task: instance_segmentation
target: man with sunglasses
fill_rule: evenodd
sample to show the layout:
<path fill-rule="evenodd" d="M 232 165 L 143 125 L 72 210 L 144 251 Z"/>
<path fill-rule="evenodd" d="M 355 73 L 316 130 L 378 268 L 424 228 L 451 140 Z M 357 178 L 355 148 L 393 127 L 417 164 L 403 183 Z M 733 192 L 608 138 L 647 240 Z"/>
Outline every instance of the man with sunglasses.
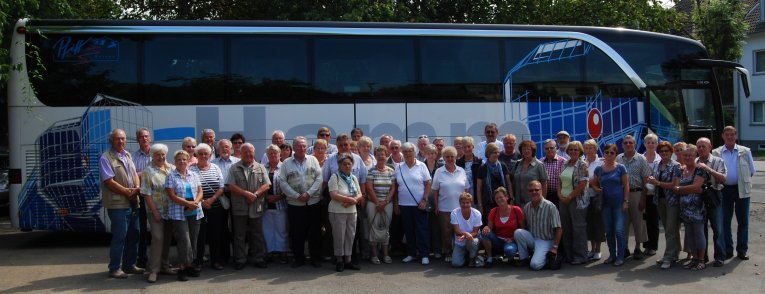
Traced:
<path fill-rule="evenodd" d="M 636 152 L 636 139 L 631 135 L 626 135 L 622 140 L 622 148 L 624 152 L 616 157 L 616 162 L 622 164 L 626 167 L 630 182 L 628 215 L 625 219 L 625 235 L 628 235 L 630 224 L 632 225 L 636 242 L 633 259 L 638 260 L 642 259 L 642 252 L 639 245 L 648 241 L 647 228 L 643 216 L 646 206 L 646 192 L 644 188 L 645 182 L 648 177 L 652 175 L 652 171 L 646 159 L 643 155 Z M 629 257 L 630 253 L 627 245 L 625 255 Z"/>
<path fill-rule="evenodd" d="M 553 254 L 557 254 L 559 245 L 562 237 L 562 228 L 558 210 L 553 203 L 545 199 L 542 195 L 542 186 L 539 181 L 533 180 L 528 184 L 528 190 L 530 201 L 523 208 L 526 224 L 526 229 L 517 229 L 514 233 L 514 238 L 517 244 L 521 263 L 524 264 L 527 262 L 532 270 L 541 270 L 546 264 L 548 251 Z M 533 250 L 533 256 L 529 259 L 529 252 Z"/>
<path fill-rule="evenodd" d="M 337 145 L 329 143 L 331 142 L 331 132 L 329 128 L 327 127 L 322 127 L 318 129 L 317 134 L 317 139 L 322 139 L 326 140 L 327 144 L 327 148 L 326 153 L 329 156 L 338 153 L 338 149 Z M 309 155 L 313 155 L 313 146 L 310 146 L 307 150 L 307 154 Z"/>
<path fill-rule="evenodd" d="M 486 140 L 481 142 L 476 145 L 474 151 L 475 155 L 479 158 L 485 163 L 486 159 L 485 152 L 486 147 L 488 144 L 493 142 L 497 144 L 500 150 L 504 150 L 504 145 L 502 141 L 498 139 L 499 131 L 498 126 L 493 122 L 485 125 L 484 129 L 484 133 Z"/>

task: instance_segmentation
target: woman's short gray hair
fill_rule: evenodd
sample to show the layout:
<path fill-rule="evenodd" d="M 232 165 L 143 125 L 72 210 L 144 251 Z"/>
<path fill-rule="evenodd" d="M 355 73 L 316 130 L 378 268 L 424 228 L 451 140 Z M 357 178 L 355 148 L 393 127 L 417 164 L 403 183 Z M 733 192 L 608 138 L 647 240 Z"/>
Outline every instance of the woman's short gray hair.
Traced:
<path fill-rule="evenodd" d="M 201 151 L 207 151 L 207 153 L 212 153 L 212 149 L 208 144 L 204 143 L 201 143 L 197 145 L 194 150 L 194 153 L 197 154 Z"/>
<path fill-rule="evenodd" d="M 469 136 L 464 136 L 466 137 L 462 137 L 462 145 L 465 146 L 469 145 L 474 147 L 474 140 L 473 138 Z"/>
<path fill-rule="evenodd" d="M 354 159 L 352 155 L 349 153 L 341 153 L 337 155 L 337 161 L 338 167 L 342 165 L 342 162 L 346 160 L 347 159 L 351 161 L 351 163 L 354 163 Z"/>
<path fill-rule="evenodd" d="M 281 153 L 281 149 L 277 145 L 273 144 L 270 144 L 270 145 L 266 147 L 266 153 L 271 152 L 276 152 L 277 154 Z"/>
<path fill-rule="evenodd" d="M 167 155 L 168 149 L 167 145 L 160 143 L 155 143 L 157 144 L 153 144 L 150 148 L 150 155 L 153 156 L 154 156 L 154 154 L 161 151 L 165 153 L 165 155 Z"/>
<path fill-rule="evenodd" d="M 415 145 L 413 143 L 409 142 L 406 142 L 401 145 L 401 150 L 404 151 L 410 150 L 413 151 L 415 150 Z"/>

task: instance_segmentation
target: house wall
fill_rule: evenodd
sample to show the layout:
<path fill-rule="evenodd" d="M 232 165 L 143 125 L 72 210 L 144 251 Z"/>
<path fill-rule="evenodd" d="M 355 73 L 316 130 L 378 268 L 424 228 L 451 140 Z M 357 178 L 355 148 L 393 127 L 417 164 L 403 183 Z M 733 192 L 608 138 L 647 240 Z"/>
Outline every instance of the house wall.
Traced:
<path fill-rule="evenodd" d="M 743 57 L 738 61 L 750 71 L 751 78 L 750 82 L 751 86 L 751 96 L 747 99 L 744 94 L 742 85 L 738 78 L 736 81 L 738 85 L 737 97 L 738 96 L 736 108 L 738 112 L 737 115 L 737 124 L 739 132 L 739 141 L 744 145 L 756 150 L 760 149 L 765 151 L 765 124 L 761 123 L 752 123 L 752 102 L 765 102 L 765 66 L 762 67 L 760 73 L 755 72 L 755 53 L 762 50 L 765 55 L 765 32 L 749 35 L 743 49 Z M 759 148 L 762 143 L 763 148 Z"/>

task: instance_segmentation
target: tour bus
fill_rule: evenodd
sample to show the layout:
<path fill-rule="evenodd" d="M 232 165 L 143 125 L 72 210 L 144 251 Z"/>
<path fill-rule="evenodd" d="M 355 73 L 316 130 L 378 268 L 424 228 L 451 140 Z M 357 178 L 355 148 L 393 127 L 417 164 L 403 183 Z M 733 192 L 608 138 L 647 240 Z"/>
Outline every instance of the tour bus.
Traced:
<path fill-rule="evenodd" d="M 328 126 L 334 135 L 359 127 L 375 141 L 385 133 L 403 141 L 413 141 L 420 135 L 445 138 L 448 145 L 456 136 L 470 136 L 482 142 L 484 126 L 491 121 L 499 125 L 500 137 L 508 133 L 540 143 L 564 129 L 576 140 L 596 139 L 601 146 L 618 142 L 627 134 L 635 136 L 639 144 L 648 132 L 672 142 L 706 136 L 715 141 L 723 126 L 720 94 L 713 68 L 738 70 L 748 91 L 748 74 L 739 64 L 709 59 L 702 43 L 676 36 L 618 28 L 558 26 L 384 23 L 231 21 L 43 20 L 19 20 L 16 25 L 12 40 L 11 57 L 16 69 L 11 73 L 8 90 L 12 225 L 23 230 L 106 232 L 110 224 L 99 197 L 98 157 L 109 148 L 108 137 L 113 128 L 123 128 L 128 136 L 128 151 L 136 151 L 135 131 L 142 126 L 150 129 L 154 141 L 168 144 L 172 153 L 184 137 L 200 137 L 201 129 L 214 129 L 219 140 L 239 131 L 263 153 L 273 130 L 283 130 L 288 140 L 300 135 L 315 140 L 318 127 Z"/>

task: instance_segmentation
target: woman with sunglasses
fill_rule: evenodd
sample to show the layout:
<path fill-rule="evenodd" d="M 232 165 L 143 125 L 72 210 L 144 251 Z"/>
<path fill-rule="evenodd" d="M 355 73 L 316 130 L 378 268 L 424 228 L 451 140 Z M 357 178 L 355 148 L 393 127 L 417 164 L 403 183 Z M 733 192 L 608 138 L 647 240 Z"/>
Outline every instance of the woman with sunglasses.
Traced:
<path fill-rule="evenodd" d="M 659 214 L 665 230 L 666 249 L 662 258 L 657 261 L 660 265 L 661 269 L 669 269 L 672 263 L 678 259 L 680 247 L 680 235 L 679 231 L 680 225 L 678 199 L 673 191 L 673 187 L 677 186 L 680 169 L 680 164 L 676 161 L 672 159 L 673 147 L 667 140 L 659 143 L 657 149 L 660 156 L 660 161 L 653 168 L 653 176 L 649 176 L 647 182 L 655 186 L 655 195 L 652 200 L 657 205 Z"/>
<path fill-rule="evenodd" d="M 195 165 L 198 161 L 196 157 L 194 156 L 195 152 L 195 149 L 197 145 L 197 140 L 192 137 L 187 137 L 183 139 L 182 144 L 182 150 L 187 152 L 190 156 L 190 158 L 188 162 L 188 166 L 190 166 Z"/>
<path fill-rule="evenodd" d="M 573 141 L 566 145 L 566 151 L 570 159 L 566 161 L 561 169 L 560 176 L 559 186 L 557 190 L 557 196 L 559 200 L 560 216 L 564 233 L 562 246 L 565 250 L 566 259 L 573 265 L 578 265 L 583 264 L 588 261 L 587 250 L 586 214 L 590 199 L 585 194 L 585 188 L 588 186 L 589 176 L 587 165 L 582 157 L 584 151 L 581 142 L 577 141 Z"/>
<path fill-rule="evenodd" d="M 606 231 L 606 240 L 609 248 L 610 257 L 603 263 L 608 264 L 613 263 L 614 266 L 620 266 L 624 264 L 625 250 L 627 243 L 627 239 L 625 235 L 624 220 L 629 203 L 629 177 L 625 166 L 616 162 L 616 157 L 618 150 L 615 144 L 608 144 L 603 151 L 605 161 L 602 166 L 596 168 L 591 186 L 595 192 L 603 195 L 602 213 L 603 217 L 603 221 Z"/>

